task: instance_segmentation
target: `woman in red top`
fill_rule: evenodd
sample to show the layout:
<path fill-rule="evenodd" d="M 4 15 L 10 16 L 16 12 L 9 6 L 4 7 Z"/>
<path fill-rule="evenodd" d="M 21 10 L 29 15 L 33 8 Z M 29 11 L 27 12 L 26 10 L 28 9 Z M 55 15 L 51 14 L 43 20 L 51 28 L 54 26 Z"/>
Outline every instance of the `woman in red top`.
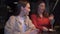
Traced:
<path fill-rule="evenodd" d="M 51 26 L 50 21 L 53 20 L 54 16 L 52 15 L 49 16 L 49 13 L 45 11 L 45 2 L 41 2 L 37 4 L 40 4 L 38 6 L 38 10 L 37 8 L 36 14 L 32 14 L 31 17 L 31 19 L 36 28 L 40 30 L 41 32 L 44 31 L 53 31 L 53 29 L 51 29 Z"/>

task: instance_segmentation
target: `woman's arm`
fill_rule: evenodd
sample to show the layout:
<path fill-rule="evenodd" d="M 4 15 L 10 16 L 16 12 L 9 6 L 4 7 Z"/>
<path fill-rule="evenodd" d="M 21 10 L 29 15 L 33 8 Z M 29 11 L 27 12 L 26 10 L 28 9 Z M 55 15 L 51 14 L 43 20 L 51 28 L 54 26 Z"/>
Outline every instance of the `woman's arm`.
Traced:
<path fill-rule="evenodd" d="M 28 24 L 29 30 L 26 31 L 26 34 L 37 34 L 39 30 L 37 29 L 29 18 L 28 16 Z"/>
<path fill-rule="evenodd" d="M 51 24 L 51 26 L 53 26 L 55 19 L 54 19 L 54 15 L 52 14 L 50 15 L 49 19 L 50 19 L 50 24 Z M 52 27 L 51 28 L 52 28 Z"/>
<path fill-rule="evenodd" d="M 7 22 L 5 26 L 5 31 L 4 29 L 5 33 L 6 34 L 13 34 L 13 29 L 15 28 L 13 28 L 15 21 L 15 17 L 13 16 L 11 16 Z"/>
<path fill-rule="evenodd" d="M 52 13 L 49 18 L 50 20 L 51 29 L 48 30 L 51 31 L 55 31 L 53 29 L 53 25 L 55 21 L 54 16 Z"/>

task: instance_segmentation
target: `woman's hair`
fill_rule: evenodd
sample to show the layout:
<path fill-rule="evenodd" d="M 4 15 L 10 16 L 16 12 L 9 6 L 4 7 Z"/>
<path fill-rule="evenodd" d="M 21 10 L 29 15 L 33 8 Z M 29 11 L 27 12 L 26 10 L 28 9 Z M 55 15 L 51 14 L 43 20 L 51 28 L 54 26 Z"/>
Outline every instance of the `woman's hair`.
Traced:
<path fill-rule="evenodd" d="M 30 3 L 26 1 L 19 1 L 17 5 L 13 14 L 16 16 L 18 16 L 19 15 L 21 11 L 21 7 L 26 7 L 27 3 Z"/>
<path fill-rule="evenodd" d="M 41 3 L 45 3 L 45 5 L 46 5 L 46 2 L 43 1 L 37 2 L 36 10 L 35 13 L 37 15 L 37 17 L 39 17 L 39 14 L 38 14 L 38 8 L 39 8 L 39 6 Z M 43 12 L 43 15 L 44 17 L 48 17 L 49 16 L 49 13 L 46 10 Z M 45 7 L 46 7 L 46 6 Z"/>

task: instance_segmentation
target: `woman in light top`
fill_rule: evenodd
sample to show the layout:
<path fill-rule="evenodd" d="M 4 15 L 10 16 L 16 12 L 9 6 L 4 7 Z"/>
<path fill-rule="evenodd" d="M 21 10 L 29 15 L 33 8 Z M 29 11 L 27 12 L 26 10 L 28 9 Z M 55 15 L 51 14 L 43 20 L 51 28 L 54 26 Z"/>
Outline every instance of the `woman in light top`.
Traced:
<path fill-rule="evenodd" d="M 37 30 L 33 24 L 32 23 L 28 16 L 30 11 L 30 6 L 29 2 L 23 1 L 19 1 L 19 3 L 17 7 L 17 12 L 16 10 L 15 15 L 10 17 L 5 26 L 4 34 L 37 34 Z"/>

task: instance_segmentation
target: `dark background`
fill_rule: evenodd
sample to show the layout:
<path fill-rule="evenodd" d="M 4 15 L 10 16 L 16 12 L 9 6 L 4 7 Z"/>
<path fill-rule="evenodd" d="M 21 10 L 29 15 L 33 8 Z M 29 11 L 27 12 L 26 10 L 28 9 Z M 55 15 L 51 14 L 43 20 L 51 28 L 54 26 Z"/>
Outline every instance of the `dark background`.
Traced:
<path fill-rule="evenodd" d="M 18 0 L 0 0 L 0 34 L 4 34 L 4 27 L 6 22 L 9 18 L 12 14 L 13 15 L 15 8 L 17 4 L 14 4 L 14 2 L 18 2 Z M 60 31 L 60 0 L 58 2 L 54 10 L 53 9 L 54 5 L 56 1 L 57 0 L 42 0 L 45 1 L 47 4 L 47 8 L 45 9 L 51 13 L 53 13 L 55 17 L 54 27 L 59 33 Z M 30 14 L 34 12 L 34 9 L 36 5 L 35 3 L 41 0 L 23 0 L 21 1 L 26 1 L 30 2 L 31 6 L 31 10 Z"/>

